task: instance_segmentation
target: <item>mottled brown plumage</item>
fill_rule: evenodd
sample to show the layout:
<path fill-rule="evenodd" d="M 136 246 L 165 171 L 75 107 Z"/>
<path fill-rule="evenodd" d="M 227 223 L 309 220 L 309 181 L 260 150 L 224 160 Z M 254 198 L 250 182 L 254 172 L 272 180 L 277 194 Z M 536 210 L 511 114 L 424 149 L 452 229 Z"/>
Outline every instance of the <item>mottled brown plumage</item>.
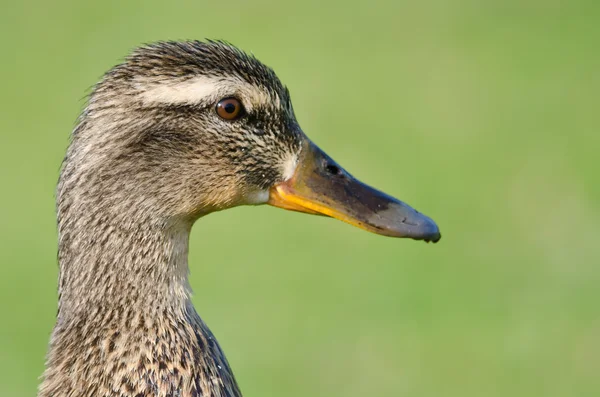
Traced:
<path fill-rule="evenodd" d="M 329 215 L 380 234 L 437 241 L 440 237 L 436 223 L 404 204 L 357 181 L 307 139 L 296 122 L 288 92 L 271 69 L 232 46 L 219 42 L 163 42 L 140 48 L 105 75 L 95 87 L 76 127 L 63 163 L 57 191 L 57 209 L 59 244 L 59 308 L 39 397 L 101 396 L 106 397 L 233 397 L 242 395 L 220 346 L 192 306 L 188 281 L 188 238 L 193 222 L 205 214 L 239 205 L 268 203 L 288 209 Z M 227 121 L 216 113 L 216 105 L 224 98 L 233 98 L 244 106 L 240 116 Z"/>
<path fill-rule="evenodd" d="M 245 203 L 247 197 L 281 179 L 278 165 L 284 154 L 299 151 L 301 136 L 292 112 L 288 93 L 271 69 L 231 46 L 221 43 L 160 43 L 138 49 L 122 64 L 109 71 L 95 88 L 74 132 L 62 169 L 57 194 L 60 277 L 58 318 L 51 340 L 46 369 L 39 393 L 40 397 L 85 396 L 239 396 L 240 392 L 223 352 L 192 306 L 187 278 L 188 234 L 192 224 L 202 214 Z M 198 76 L 239 78 L 279 101 L 260 105 L 249 121 L 233 124 L 216 118 L 212 107 L 203 103 L 169 104 L 145 103 L 139 96 L 155 86 L 183 82 Z"/>

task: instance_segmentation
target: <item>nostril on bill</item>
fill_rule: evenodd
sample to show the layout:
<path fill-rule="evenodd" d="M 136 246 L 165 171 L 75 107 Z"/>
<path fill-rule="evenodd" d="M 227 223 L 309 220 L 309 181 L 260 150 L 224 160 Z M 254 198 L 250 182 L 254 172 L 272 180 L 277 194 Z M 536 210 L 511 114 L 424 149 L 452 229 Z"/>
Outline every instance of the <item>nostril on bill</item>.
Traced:
<path fill-rule="evenodd" d="M 327 164 L 325 168 L 328 173 L 332 175 L 340 175 L 341 173 L 341 172 L 340 168 L 333 164 Z"/>

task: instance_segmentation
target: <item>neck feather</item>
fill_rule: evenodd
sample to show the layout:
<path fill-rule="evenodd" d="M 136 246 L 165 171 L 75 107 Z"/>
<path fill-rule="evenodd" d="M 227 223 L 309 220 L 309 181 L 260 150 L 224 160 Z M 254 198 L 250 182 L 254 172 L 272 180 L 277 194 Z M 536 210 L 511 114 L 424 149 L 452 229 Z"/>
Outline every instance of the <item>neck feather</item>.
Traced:
<path fill-rule="evenodd" d="M 206 396 L 241 397 L 240 392 L 230 367 L 217 341 L 191 305 L 187 275 L 188 238 L 192 222 L 159 222 L 139 216 L 110 217 L 107 209 L 101 217 L 93 211 L 70 215 L 68 207 L 59 202 L 59 226 L 60 298 L 58 320 L 53 332 L 44 379 L 40 388 L 39 397 L 94 395 L 131 397 L 140 395 L 193 397 Z"/>
<path fill-rule="evenodd" d="M 68 216 L 59 223 L 59 253 L 60 273 L 59 292 L 60 296 L 59 316 L 79 315 L 103 308 L 115 309 L 121 307 L 133 310 L 141 310 L 147 313 L 170 311 L 174 314 L 182 314 L 189 302 L 188 265 L 187 260 L 189 235 L 191 224 L 187 222 L 156 222 L 125 217 L 116 219 L 91 213 L 76 215 L 74 219 Z"/>

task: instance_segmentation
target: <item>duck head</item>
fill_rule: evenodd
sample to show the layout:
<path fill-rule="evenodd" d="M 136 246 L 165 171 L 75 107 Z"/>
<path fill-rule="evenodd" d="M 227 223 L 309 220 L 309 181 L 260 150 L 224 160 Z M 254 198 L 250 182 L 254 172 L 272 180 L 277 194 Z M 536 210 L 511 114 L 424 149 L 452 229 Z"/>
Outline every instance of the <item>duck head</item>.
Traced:
<path fill-rule="evenodd" d="M 441 234 L 435 222 L 406 204 L 359 181 L 309 140 L 300 127 L 294 114 L 289 92 L 270 68 L 232 46 L 221 42 L 162 42 L 138 49 L 122 64 L 109 71 L 95 89 L 75 131 L 64 168 L 62 186 L 67 186 L 81 197 L 106 197 L 105 207 L 120 206 L 119 214 L 127 213 L 132 217 L 146 216 L 156 220 L 184 219 L 192 221 L 205 214 L 239 205 L 268 204 L 285 209 L 332 217 L 377 234 L 437 242 Z M 125 205 L 139 213 L 123 211 Z"/>

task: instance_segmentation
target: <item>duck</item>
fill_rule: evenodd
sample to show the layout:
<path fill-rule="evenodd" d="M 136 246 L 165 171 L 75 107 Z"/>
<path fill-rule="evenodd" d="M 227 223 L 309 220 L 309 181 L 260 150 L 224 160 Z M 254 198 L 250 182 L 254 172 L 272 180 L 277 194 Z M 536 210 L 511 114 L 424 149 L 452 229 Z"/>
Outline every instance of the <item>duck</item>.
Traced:
<path fill-rule="evenodd" d="M 58 283 L 58 310 L 47 353 L 45 368 L 38 390 L 38 397 L 102 396 L 107 397 L 238 397 L 242 394 L 220 344 L 193 307 L 188 276 L 189 233 L 194 223 L 208 214 L 238 206 L 267 204 L 284 209 L 334 218 L 376 234 L 436 242 L 442 237 L 435 221 L 405 203 L 357 180 L 308 138 L 296 120 L 289 91 L 272 70 L 257 59 L 225 41 L 160 41 L 139 47 L 112 69 L 94 86 L 72 132 L 61 168 L 56 193 L 59 274 Z"/>

